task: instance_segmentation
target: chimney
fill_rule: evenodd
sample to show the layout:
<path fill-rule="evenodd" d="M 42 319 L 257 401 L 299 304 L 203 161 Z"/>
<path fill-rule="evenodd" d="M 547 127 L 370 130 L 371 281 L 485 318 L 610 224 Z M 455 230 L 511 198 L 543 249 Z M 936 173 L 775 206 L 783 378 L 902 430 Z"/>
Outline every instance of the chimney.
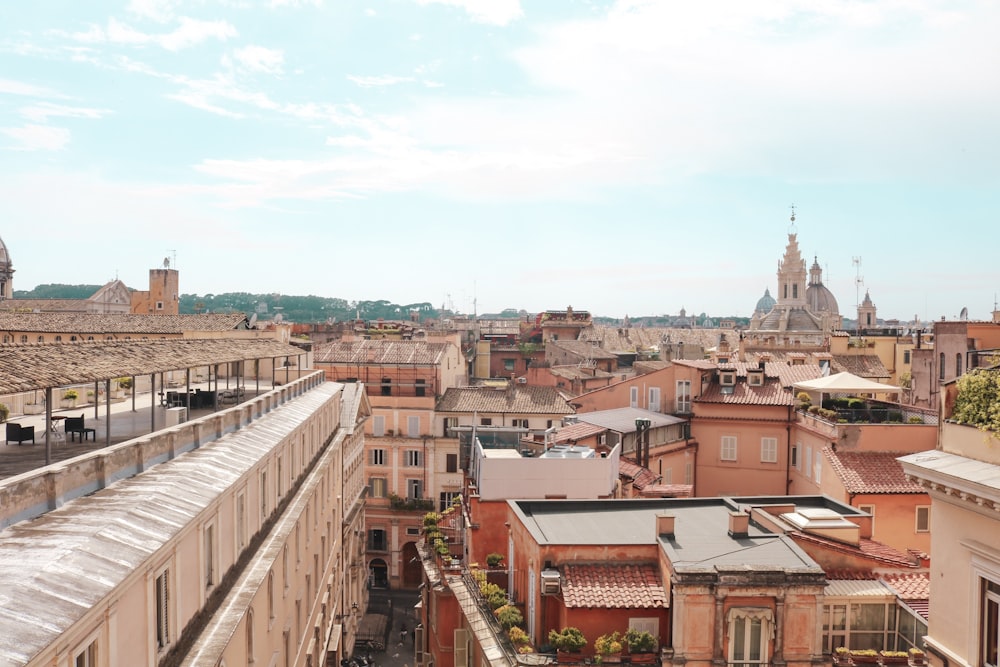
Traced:
<path fill-rule="evenodd" d="M 656 515 L 656 525 L 657 537 L 665 536 L 671 539 L 674 535 L 675 517 L 673 514 L 664 513 Z"/>
<path fill-rule="evenodd" d="M 743 512 L 737 511 L 729 512 L 729 526 L 728 533 L 730 537 L 737 538 L 744 538 L 748 537 L 749 523 L 749 515 Z"/>

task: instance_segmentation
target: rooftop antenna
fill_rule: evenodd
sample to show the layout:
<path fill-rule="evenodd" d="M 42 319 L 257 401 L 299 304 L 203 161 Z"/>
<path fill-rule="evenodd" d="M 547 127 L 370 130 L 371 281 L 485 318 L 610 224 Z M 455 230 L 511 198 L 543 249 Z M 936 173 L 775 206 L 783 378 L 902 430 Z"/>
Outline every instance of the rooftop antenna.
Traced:
<path fill-rule="evenodd" d="M 864 283 L 863 277 L 861 274 L 861 269 L 862 259 L 860 256 L 852 257 L 852 264 L 855 266 L 856 274 L 854 282 L 856 286 L 856 309 L 860 308 L 860 288 Z M 857 318 L 856 327 L 856 331 L 859 331 L 861 326 L 860 319 L 860 313 Z"/>
<path fill-rule="evenodd" d="M 176 249 L 167 249 L 171 253 L 171 257 L 164 258 L 164 268 L 169 268 L 173 265 L 176 269 L 176 256 L 177 252 Z"/>

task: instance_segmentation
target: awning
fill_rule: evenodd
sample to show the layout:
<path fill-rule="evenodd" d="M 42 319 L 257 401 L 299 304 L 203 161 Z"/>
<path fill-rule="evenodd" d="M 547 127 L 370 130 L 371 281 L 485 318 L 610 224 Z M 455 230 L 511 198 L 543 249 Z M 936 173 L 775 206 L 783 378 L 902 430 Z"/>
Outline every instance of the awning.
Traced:
<path fill-rule="evenodd" d="M 872 381 L 847 372 L 843 372 L 825 377 L 794 383 L 793 388 L 807 391 L 826 393 L 897 393 L 903 390 L 899 387 Z"/>

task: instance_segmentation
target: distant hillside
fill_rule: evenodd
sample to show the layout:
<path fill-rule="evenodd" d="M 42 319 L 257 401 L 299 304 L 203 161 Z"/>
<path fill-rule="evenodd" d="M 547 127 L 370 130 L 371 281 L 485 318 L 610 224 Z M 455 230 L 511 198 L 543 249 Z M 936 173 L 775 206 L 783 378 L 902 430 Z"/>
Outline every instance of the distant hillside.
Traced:
<path fill-rule="evenodd" d="M 101 288 L 101 285 L 76 285 L 54 284 L 37 285 L 33 290 L 14 290 L 14 299 L 85 299 L 90 297 Z"/>
<path fill-rule="evenodd" d="M 260 319 L 269 320 L 279 313 L 287 321 L 305 323 L 340 322 L 360 318 L 366 320 L 408 320 L 412 311 L 419 311 L 419 320 L 438 317 L 438 311 L 428 302 L 400 305 L 383 300 L 373 301 L 348 301 L 344 299 L 315 296 L 297 296 L 273 294 L 226 293 L 202 295 L 181 294 L 179 311 L 183 314 L 214 312 L 242 312 L 249 315 L 256 313 Z"/>

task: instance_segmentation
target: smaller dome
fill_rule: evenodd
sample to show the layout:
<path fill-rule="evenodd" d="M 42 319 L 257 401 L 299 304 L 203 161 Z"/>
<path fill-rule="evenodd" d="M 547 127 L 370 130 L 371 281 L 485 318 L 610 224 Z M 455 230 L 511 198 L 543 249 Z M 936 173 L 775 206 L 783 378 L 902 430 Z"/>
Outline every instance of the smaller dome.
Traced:
<path fill-rule="evenodd" d="M 809 309 L 814 313 L 818 313 L 827 312 L 839 315 L 839 307 L 836 299 L 830 290 L 821 283 L 816 283 L 808 286 L 806 290 L 806 299 Z"/>
<path fill-rule="evenodd" d="M 758 300 L 755 308 L 755 312 L 766 313 L 770 312 L 776 304 L 776 301 L 770 294 L 767 287 L 763 296 Z"/>

